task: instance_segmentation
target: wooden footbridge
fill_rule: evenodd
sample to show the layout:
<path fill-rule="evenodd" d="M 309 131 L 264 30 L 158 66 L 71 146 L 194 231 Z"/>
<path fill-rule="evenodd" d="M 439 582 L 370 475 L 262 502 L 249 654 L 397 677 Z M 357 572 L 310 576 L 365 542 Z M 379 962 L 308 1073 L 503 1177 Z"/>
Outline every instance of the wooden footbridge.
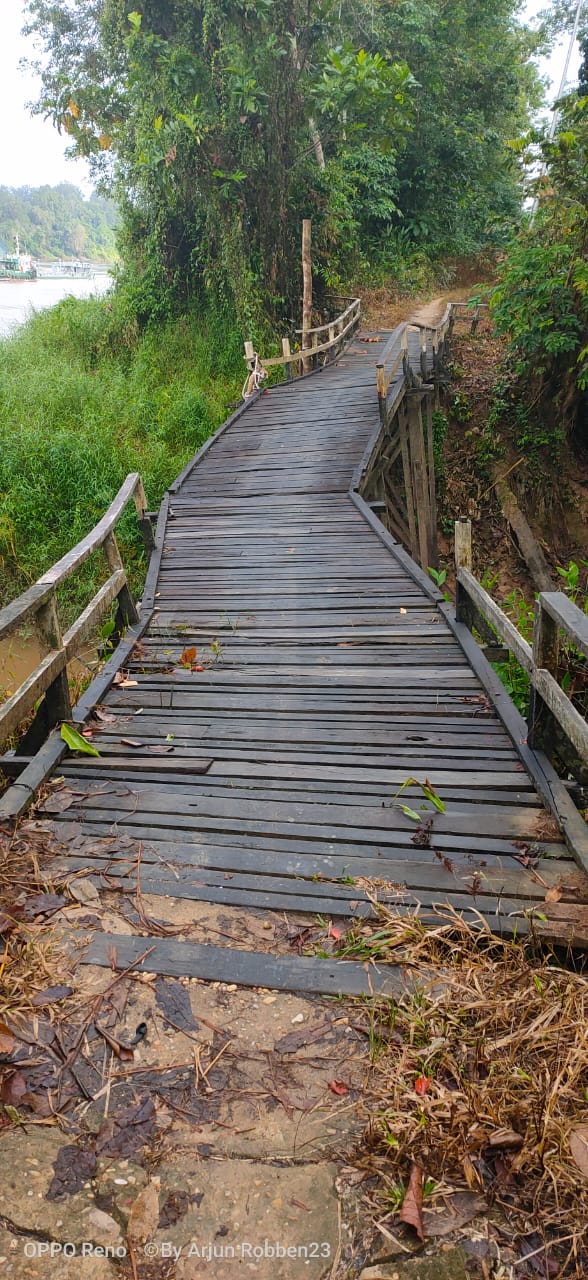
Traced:
<path fill-rule="evenodd" d="M 374 882 L 380 899 L 430 919 L 446 904 L 470 921 L 510 935 L 534 929 L 561 944 L 581 945 L 588 937 L 588 829 L 573 801 L 573 785 L 558 778 L 535 740 L 541 714 L 563 716 L 578 750 L 586 748 L 586 727 L 549 673 L 544 644 L 562 626 L 586 646 L 585 618 L 557 593 L 541 599 L 539 648 L 532 652 L 472 577 L 465 525 L 459 527 L 459 620 L 426 571 L 436 556 L 430 400 L 456 311 L 450 309 L 437 329 L 401 328 L 387 335 L 358 334 L 359 305 L 353 304 L 314 341 L 313 360 L 337 350 L 337 359 L 316 372 L 254 394 L 211 439 L 169 489 L 159 513 L 140 618 L 135 611 L 113 532 L 121 511 L 134 495 L 148 542 L 150 527 L 140 480 L 131 476 L 103 521 L 85 541 L 0 616 L 0 638 L 34 618 L 46 637 L 49 656 L 0 712 L 4 739 L 46 690 L 45 701 L 20 745 L 0 762 L 12 781 L 0 802 L 0 822 L 16 818 L 51 773 L 65 776 L 68 805 L 49 804 L 67 870 L 89 870 L 98 885 L 123 884 L 142 893 L 338 918 L 371 914 Z M 342 961 L 260 954 L 157 937 L 145 963 L 148 970 L 299 990 L 358 991 L 385 986 L 385 974 Z M 109 661 L 73 712 L 68 704 L 66 664 L 116 597 L 119 601 L 118 627 L 129 626 Z M 106 551 L 110 577 L 77 624 L 62 637 L 56 606 L 56 586 L 100 547 Z M 486 642 L 513 648 L 534 681 L 534 743 L 471 630 L 475 625 Z M 86 958 L 125 967 L 146 952 L 147 938 L 96 933 Z M 58 727 L 66 719 L 81 729 L 90 720 L 99 757 L 69 754 Z M 297 360 L 284 345 L 284 364 L 292 372 Z"/>

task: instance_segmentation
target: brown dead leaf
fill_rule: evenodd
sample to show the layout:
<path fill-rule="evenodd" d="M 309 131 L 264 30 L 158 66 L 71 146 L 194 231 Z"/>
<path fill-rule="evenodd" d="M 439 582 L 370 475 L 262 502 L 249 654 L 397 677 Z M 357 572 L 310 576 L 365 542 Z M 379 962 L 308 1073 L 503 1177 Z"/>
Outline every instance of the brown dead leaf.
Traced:
<path fill-rule="evenodd" d="M 63 812 L 67 809 L 74 803 L 76 796 L 74 792 L 67 788 L 62 788 L 49 796 L 45 800 L 39 807 L 41 811 L 53 814 L 57 814 Z"/>
<path fill-rule="evenodd" d="M 131 1206 L 127 1229 L 127 1236 L 132 1245 L 139 1246 L 155 1235 L 158 1227 L 159 1217 L 159 1181 L 151 1181 L 140 1193 Z"/>
<path fill-rule="evenodd" d="M 545 895 L 545 903 L 556 903 L 560 901 L 563 895 L 563 889 L 558 886 L 551 886 L 547 891 Z"/>
<path fill-rule="evenodd" d="M 421 1242 L 424 1242 L 423 1215 L 423 1171 L 413 1162 L 408 1185 L 400 1212 L 400 1220 L 414 1229 Z"/>
<path fill-rule="evenodd" d="M 9 1028 L 5 1024 L 0 1022 L 0 1054 L 5 1055 L 12 1053 L 15 1046 L 15 1039 Z"/>
<path fill-rule="evenodd" d="M 349 1087 L 345 1082 L 335 1079 L 328 1082 L 328 1086 L 331 1091 L 338 1096 L 345 1096 L 349 1091 Z"/>
<path fill-rule="evenodd" d="M 128 738 L 121 738 L 120 740 L 121 744 L 131 746 L 129 747 L 138 748 L 144 744 L 139 740 Z"/>
<path fill-rule="evenodd" d="M 325 1021 L 316 1026 L 311 1028 L 304 1027 L 299 1031 L 290 1032 L 279 1040 L 275 1042 L 274 1051 L 282 1055 L 294 1053 L 307 1045 L 315 1042 L 327 1034 L 331 1029 L 331 1022 Z"/>
<path fill-rule="evenodd" d="M 588 1179 L 588 1124 L 578 1126 L 570 1133 L 569 1144 L 572 1157 L 583 1175 Z"/>
<path fill-rule="evenodd" d="M 18 1107 L 27 1091 L 27 1083 L 24 1076 L 21 1072 L 17 1071 L 3 1081 L 0 1090 L 0 1099 L 5 1104 Z"/>
<path fill-rule="evenodd" d="M 424 1211 L 423 1220 L 427 1238 L 433 1238 L 442 1237 L 461 1227 L 488 1209 L 487 1202 L 482 1196 L 469 1192 L 461 1192 L 446 1198 L 444 1208 L 439 1211 Z"/>
<path fill-rule="evenodd" d="M 97 1023 L 95 1023 L 96 1030 L 101 1035 L 117 1058 L 124 1062 L 129 1062 L 134 1060 L 134 1050 L 129 1046 L 122 1043 L 110 1035 L 108 1031 Z"/>
<path fill-rule="evenodd" d="M 196 661 L 197 651 L 196 647 L 185 648 L 180 657 L 179 661 L 181 666 L 190 669 L 195 662 Z"/>
<path fill-rule="evenodd" d="M 73 994 L 73 988 L 66 985 L 61 985 L 48 988 L 39 992 L 35 992 L 31 999 L 31 1004 L 35 1007 L 44 1007 L 58 1002 L 68 997 Z"/>

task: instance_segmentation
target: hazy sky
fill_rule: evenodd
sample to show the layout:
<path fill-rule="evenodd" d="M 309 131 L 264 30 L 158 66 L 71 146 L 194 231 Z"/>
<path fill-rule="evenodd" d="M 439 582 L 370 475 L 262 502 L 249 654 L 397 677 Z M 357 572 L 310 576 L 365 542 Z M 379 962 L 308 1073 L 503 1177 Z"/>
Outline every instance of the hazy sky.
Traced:
<path fill-rule="evenodd" d="M 0 185 L 11 186 L 53 184 L 65 180 L 81 185 L 86 191 L 90 190 L 86 162 L 65 160 L 66 139 L 60 136 L 51 124 L 38 117 L 32 118 L 25 104 L 37 96 L 38 87 L 34 77 L 20 70 L 18 61 L 32 51 L 21 33 L 23 22 L 23 0 L 2 0 L 0 55 L 0 117 L 3 123 L 0 151 Z M 565 54 L 561 48 L 542 69 L 558 87 Z M 525 11 L 527 16 L 532 16 L 545 7 L 546 0 L 528 0 Z M 575 74 L 578 62 L 576 58 L 571 72 Z"/>

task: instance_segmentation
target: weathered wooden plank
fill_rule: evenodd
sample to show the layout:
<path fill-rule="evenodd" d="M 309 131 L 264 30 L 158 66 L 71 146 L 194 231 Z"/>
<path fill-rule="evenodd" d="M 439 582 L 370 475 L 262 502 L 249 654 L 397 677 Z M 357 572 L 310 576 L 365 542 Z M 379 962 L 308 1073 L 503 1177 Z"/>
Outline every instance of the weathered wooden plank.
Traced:
<path fill-rule="evenodd" d="M 113 956 L 116 969 L 125 969 L 135 963 L 137 970 L 181 977 L 189 976 L 211 981 L 235 982 L 242 986 L 264 986 L 272 989 L 359 996 L 375 993 L 398 997 L 414 986 L 401 966 L 387 966 L 384 970 L 355 963 L 293 956 L 273 956 L 244 950 L 158 939 L 152 941 L 153 949 L 145 961 L 138 963 L 147 948 L 145 937 L 96 934 L 83 958 L 83 963 L 111 966 Z"/>

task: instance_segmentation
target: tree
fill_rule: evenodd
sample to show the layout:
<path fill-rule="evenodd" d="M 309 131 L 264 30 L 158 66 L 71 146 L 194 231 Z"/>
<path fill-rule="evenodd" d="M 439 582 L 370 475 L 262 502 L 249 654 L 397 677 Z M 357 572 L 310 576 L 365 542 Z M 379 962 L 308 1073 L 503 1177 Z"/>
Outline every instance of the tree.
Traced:
<path fill-rule="evenodd" d="M 29 30 L 42 44 L 43 95 L 39 105 L 71 139 L 74 150 L 90 157 L 95 172 L 116 196 L 122 211 L 122 249 L 135 283 L 138 309 L 147 315 L 176 297 L 209 296 L 232 303 L 247 328 L 267 312 L 293 315 L 299 292 L 299 233 L 302 217 L 312 216 L 316 265 L 323 280 L 338 281 L 384 253 L 391 232 L 400 228 L 435 252 L 465 251 L 495 237 L 495 226 L 519 213 L 518 165 L 505 140 L 524 120 L 536 83 L 527 61 L 532 38 L 514 22 L 519 0 L 374 0 L 369 7 L 352 0 L 246 0 L 145 0 L 132 12 L 124 0 L 28 0 Z"/>
<path fill-rule="evenodd" d="M 562 431 L 585 444 L 588 440 L 588 416 L 586 412 L 586 391 L 588 387 L 588 266 L 586 254 L 588 245 L 588 98 L 570 94 L 560 105 L 559 125 L 554 139 L 539 138 L 539 150 L 544 165 L 535 183 L 538 203 L 536 213 L 511 246 L 493 300 L 494 319 L 500 331 L 508 335 L 514 371 L 525 394 L 535 404 L 535 412 L 556 431 Z"/>

